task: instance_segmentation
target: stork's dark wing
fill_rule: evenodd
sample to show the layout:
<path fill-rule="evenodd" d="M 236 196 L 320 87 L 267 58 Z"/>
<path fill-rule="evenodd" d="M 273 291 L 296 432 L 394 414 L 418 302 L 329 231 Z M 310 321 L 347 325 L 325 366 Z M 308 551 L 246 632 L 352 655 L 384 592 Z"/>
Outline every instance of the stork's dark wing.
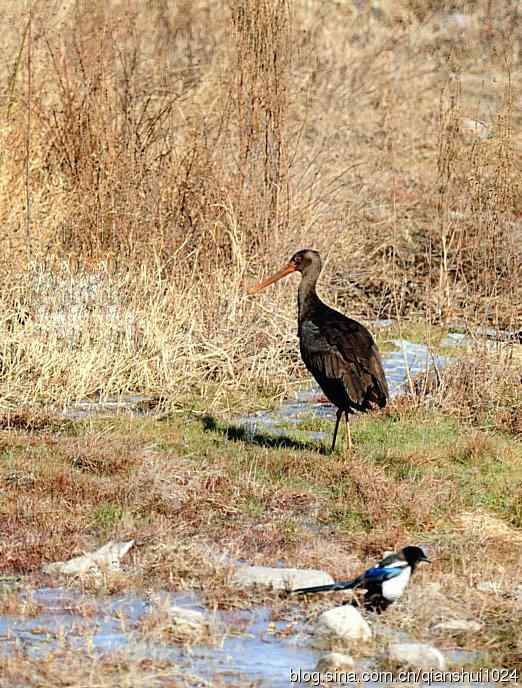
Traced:
<path fill-rule="evenodd" d="M 369 332 L 359 323 L 329 308 L 318 317 L 304 321 L 301 325 L 301 353 L 306 366 L 316 376 L 343 381 L 350 399 L 362 408 L 368 408 L 373 402 L 381 407 L 385 406 L 388 396 L 388 389 L 378 350 Z"/>

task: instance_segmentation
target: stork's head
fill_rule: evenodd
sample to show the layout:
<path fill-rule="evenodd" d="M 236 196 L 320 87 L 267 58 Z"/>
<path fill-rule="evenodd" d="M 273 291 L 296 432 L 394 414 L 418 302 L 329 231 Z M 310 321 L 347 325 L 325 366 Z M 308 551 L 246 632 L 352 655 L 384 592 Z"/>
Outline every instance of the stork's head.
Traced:
<path fill-rule="evenodd" d="M 313 269 L 318 275 L 321 270 L 322 264 L 320 255 L 317 251 L 310 249 L 305 249 L 297 252 L 293 255 L 288 264 L 276 273 L 247 290 L 249 294 L 253 294 L 278 281 L 284 277 L 294 272 L 299 272 L 304 274 Z"/>

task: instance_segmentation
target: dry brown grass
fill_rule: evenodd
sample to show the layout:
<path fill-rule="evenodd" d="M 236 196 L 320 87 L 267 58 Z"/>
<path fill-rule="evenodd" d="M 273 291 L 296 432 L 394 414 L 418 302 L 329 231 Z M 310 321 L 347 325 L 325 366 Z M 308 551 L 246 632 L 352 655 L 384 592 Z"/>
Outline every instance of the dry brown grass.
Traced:
<path fill-rule="evenodd" d="M 109 657 L 95 657 L 88 652 L 67 648 L 57 652 L 47 662 L 28 656 L 22 651 L 6 659 L 0 659 L 0 667 L 2 671 L 2 685 L 23 688 L 27 686 L 37 686 L 44 688 L 112 688 L 116 685 L 137 688 L 205 688 L 230 686 L 239 688 L 239 684 L 226 681 L 218 676 L 206 681 L 185 667 L 168 661 L 145 659 L 136 659 L 125 652 L 115 653 Z M 255 684 L 248 681 L 240 684 L 246 688 L 255 688 Z"/>
<path fill-rule="evenodd" d="M 244 297 L 244 285 L 306 244 L 322 250 L 327 266 L 321 289 L 330 300 L 362 316 L 419 314 L 432 322 L 455 317 L 509 327 L 520 322 L 520 198 L 518 155 L 522 143 L 517 93 L 521 67 L 517 9 L 504 0 L 491 13 L 491 3 L 380 3 L 380 8 L 291 1 L 228 3 L 126 3 L 104 0 L 95 9 L 74 3 L 35 3 L 30 18 L 21 3 L 4 1 L 1 9 L 5 24 L 4 124 L 0 131 L 1 359 L 0 396 L 5 400 L 66 400 L 95 393 L 116 394 L 129 390 L 148 390 L 178 401 L 194 391 L 223 407 L 227 393 L 256 384 L 279 392 L 298 364 L 294 349 L 294 294 L 289 284 L 274 289 L 255 302 Z M 487 139 L 468 121 L 485 120 Z"/>
<path fill-rule="evenodd" d="M 493 429 L 502 430 L 516 436 L 521 433 L 522 395 L 522 371 L 517 344 L 500 346 L 496 351 L 485 350 L 483 341 L 466 354 L 461 354 L 456 362 L 436 374 L 431 373 L 415 381 L 416 401 L 427 406 L 439 408 L 472 424 Z M 411 404 L 411 400 L 405 400 L 405 404 Z M 478 441 L 484 441 L 483 437 Z"/>

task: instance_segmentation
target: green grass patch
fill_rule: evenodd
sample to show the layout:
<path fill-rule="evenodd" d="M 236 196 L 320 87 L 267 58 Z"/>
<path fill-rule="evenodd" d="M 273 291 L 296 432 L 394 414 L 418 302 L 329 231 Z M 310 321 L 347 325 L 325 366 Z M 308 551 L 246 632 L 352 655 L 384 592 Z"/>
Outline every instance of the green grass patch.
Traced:
<path fill-rule="evenodd" d="M 116 526 L 123 516 L 123 510 L 121 505 L 112 503 L 103 503 L 94 511 L 94 522 L 97 527 L 103 530 L 109 530 Z"/>

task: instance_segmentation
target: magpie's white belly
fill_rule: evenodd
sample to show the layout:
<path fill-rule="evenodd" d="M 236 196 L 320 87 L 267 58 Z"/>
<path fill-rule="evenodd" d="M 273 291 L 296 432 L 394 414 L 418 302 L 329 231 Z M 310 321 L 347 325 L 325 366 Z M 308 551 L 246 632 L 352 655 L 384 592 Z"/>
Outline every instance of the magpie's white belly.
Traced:
<path fill-rule="evenodd" d="M 398 575 L 386 581 L 382 585 L 382 592 L 384 598 L 391 601 L 395 601 L 401 597 L 408 584 L 410 577 L 411 570 L 408 566 Z"/>

